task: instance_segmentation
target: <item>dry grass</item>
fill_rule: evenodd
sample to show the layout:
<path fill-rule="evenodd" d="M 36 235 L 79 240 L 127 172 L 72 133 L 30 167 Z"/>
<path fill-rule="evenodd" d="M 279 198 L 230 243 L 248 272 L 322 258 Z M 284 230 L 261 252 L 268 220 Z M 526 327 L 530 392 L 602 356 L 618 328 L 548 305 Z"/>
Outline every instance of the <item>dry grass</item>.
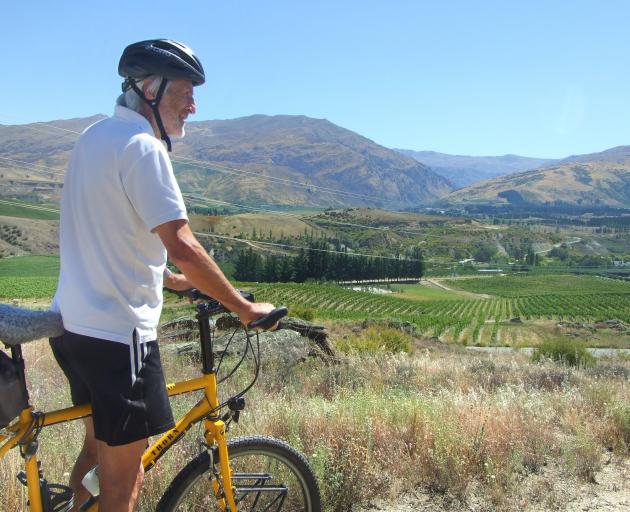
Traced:
<path fill-rule="evenodd" d="M 482 495 L 493 510 L 516 510 L 522 501 L 552 503 L 549 491 L 534 490 L 523 498 L 526 481 L 556 467 L 555 476 L 563 486 L 569 480 L 591 482 L 602 464 L 602 453 L 607 452 L 614 460 L 627 461 L 630 444 L 630 410 L 627 378 L 630 361 L 600 362 L 596 368 L 569 368 L 549 362 L 534 365 L 524 356 L 485 356 L 438 345 L 419 348 L 413 353 L 351 355 L 332 365 L 313 359 L 288 371 L 267 361 L 259 383 L 248 395 L 248 408 L 231 435 L 266 434 L 283 438 L 306 453 L 317 472 L 328 511 L 343 511 L 376 498 L 391 498 L 418 487 L 464 503 L 473 492 Z M 68 402 L 64 381 L 44 343 L 27 345 L 27 363 L 31 371 L 31 391 L 35 403 L 43 408 L 57 408 Z M 46 430 L 42 435 L 41 450 L 45 473 L 51 481 L 66 481 L 71 462 L 77 451 L 81 432 L 77 424 Z M 150 511 L 166 485 L 189 455 L 199 450 L 198 437 L 192 432 L 148 474 L 141 509 Z M 20 458 L 14 454 L 0 463 L 0 510 L 25 510 L 24 490 L 13 480 Z M 194 375 L 197 370 L 189 361 L 170 357 L 164 361 L 169 380 Z M 173 402 L 176 413 L 180 413 L 195 400 L 190 396 Z"/>

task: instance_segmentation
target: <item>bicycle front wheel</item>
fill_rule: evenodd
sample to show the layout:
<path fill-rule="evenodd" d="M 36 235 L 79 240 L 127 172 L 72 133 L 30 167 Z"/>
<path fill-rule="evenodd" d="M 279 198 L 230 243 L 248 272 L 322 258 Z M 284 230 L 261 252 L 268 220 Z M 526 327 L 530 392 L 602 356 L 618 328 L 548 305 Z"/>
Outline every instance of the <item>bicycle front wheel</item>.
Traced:
<path fill-rule="evenodd" d="M 310 465 L 302 454 L 284 442 L 270 437 L 253 436 L 238 438 L 228 443 L 230 466 L 233 472 L 232 482 L 238 512 L 321 512 L 321 499 L 318 485 Z M 206 451 L 201 453 L 184 467 L 169 486 L 158 505 L 157 512 L 171 512 L 216 511 L 220 510 L 214 489 L 217 485 L 215 476 L 218 472 L 218 456 L 214 462 L 215 467 L 211 467 L 211 457 Z"/>

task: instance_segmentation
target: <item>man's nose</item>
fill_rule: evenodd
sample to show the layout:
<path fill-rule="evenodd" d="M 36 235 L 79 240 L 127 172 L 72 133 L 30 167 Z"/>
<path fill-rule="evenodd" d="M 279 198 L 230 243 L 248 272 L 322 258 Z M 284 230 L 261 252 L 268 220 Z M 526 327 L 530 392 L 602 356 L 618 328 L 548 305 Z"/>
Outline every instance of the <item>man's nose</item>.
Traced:
<path fill-rule="evenodd" d="M 195 114 L 196 112 L 196 105 L 194 99 L 191 99 L 188 106 L 188 110 L 190 114 Z"/>

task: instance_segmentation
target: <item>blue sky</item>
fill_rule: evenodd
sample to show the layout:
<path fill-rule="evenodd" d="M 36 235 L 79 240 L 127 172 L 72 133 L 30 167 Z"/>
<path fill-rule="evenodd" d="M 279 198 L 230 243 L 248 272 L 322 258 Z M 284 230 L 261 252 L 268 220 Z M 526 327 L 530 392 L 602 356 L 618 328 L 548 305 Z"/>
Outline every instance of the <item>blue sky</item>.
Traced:
<path fill-rule="evenodd" d="M 557 157 L 594 152 L 630 143 L 630 3 L 622 0 L 437 1 L 297 0 L 219 2 L 210 0 L 182 2 L 56 1 L 7 2 L 2 8 L 3 28 L 1 34 L 4 67 L 0 88 L 0 124 L 15 124 L 111 113 L 120 82 L 116 68 L 121 51 L 129 43 L 158 36 L 178 39 L 190 45 L 201 58 L 209 81 L 196 91 L 198 114 L 190 120 L 223 119 L 258 114 L 298 114 L 327 119 L 386 146 L 474 155 L 520 154 L 526 156 Z"/>

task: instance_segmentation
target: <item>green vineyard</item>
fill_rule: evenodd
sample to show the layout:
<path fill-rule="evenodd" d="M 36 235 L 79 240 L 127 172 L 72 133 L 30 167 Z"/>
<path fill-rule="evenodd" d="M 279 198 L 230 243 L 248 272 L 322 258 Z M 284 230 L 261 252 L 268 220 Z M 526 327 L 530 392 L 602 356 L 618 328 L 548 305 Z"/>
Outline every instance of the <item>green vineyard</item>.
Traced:
<path fill-rule="evenodd" d="M 604 321 L 621 321 L 626 340 L 630 321 L 630 282 L 588 275 L 521 274 L 517 275 L 472 277 L 444 280 L 438 289 L 420 285 L 395 285 L 396 293 L 380 294 L 358 291 L 331 284 L 298 283 L 253 284 L 256 300 L 288 305 L 291 308 L 310 308 L 319 320 L 352 320 L 359 321 L 368 319 L 397 320 L 413 324 L 417 330 L 427 336 L 435 336 L 445 341 L 475 345 L 510 345 L 529 344 L 535 335 L 536 323 L 547 322 L 552 329 L 559 322 L 593 324 Z M 0 260 L 0 301 L 41 299 L 50 300 L 55 291 L 59 266 L 58 257 L 29 256 Z M 606 345 L 606 340 L 591 342 Z M 242 284 L 247 289 L 253 285 Z"/>
<path fill-rule="evenodd" d="M 550 294 L 583 295 L 611 294 L 630 294 L 630 283 L 624 281 L 590 275 L 558 274 L 525 274 L 521 274 L 444 280 L 447 285 L 465 290 L 473 293 L 494 295 L 502 297 L 514 297 L 533 296 Z"/>
<path fill-rule="evenodd" d="M 323 319 L 396 319 L 413 323 L 424 334 L 441 337 L 447 333 L 450 340 L 474 344 L 479 343 L 482 331 L 487 331 L 484 336 L 493 344 L 498 344 L 498 326 L 518 318 L 524 320 L 544 319 L 573 322 L 595 322 L 615 320 L 630 324 L 630 287 L 625 283 L 605 279 L 610 290 L 606 292 L 591 287 L 590 276 L 585 283 L 580 276 L 565 276 L 574 286 L 573 293 L 564 293 L 561 287 L 558 293 L 544 293 L 545 289 L 536 281 L 531 282 L 528 290 L 522 289 L 518 296 L 489 298 L 416 301 L 399 298 L 395 296 L 356 291 L 332 285 L 312 284 L 271 284 L 258 286 L 255 291 L 256 299 L 285 304 L 290 307 L 308 307 L 317 311 L 317 316 Z M 493 278 L 470 279 L 478 285 Z M 539 295 L 530 293 L 531 289 L 539 289 Z M 529 283 L 521 282 L 523 289 Z"/>

